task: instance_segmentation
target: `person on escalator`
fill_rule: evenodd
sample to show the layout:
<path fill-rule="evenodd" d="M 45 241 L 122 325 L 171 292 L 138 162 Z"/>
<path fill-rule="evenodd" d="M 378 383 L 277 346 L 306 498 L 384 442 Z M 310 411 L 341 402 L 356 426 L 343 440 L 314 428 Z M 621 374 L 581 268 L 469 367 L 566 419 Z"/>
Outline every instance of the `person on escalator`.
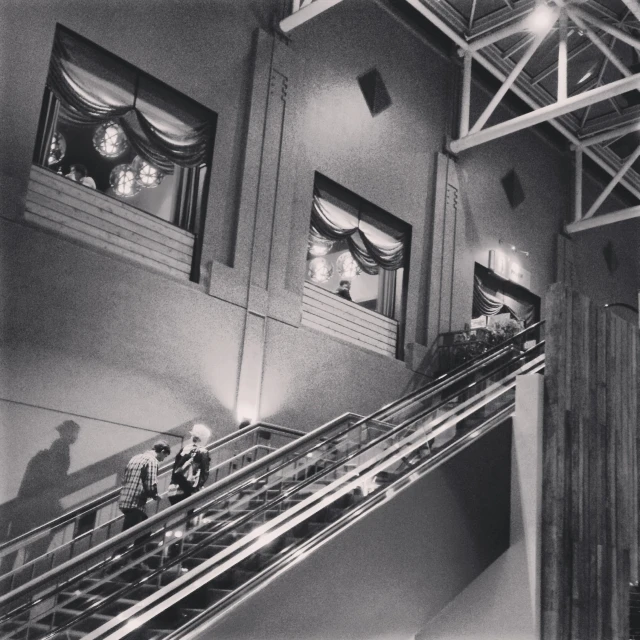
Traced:
<path fill-rule="evenodd" d="M 118 505 L 124 516 L 122 532 L 131 528 L 147 519 L 145 508 L 146 503 L 149 498 L 159 501 L 157 485 L 158 462 L 162 462 L 171 452 L 169 444 L 164 440 L 159 440 L 153 446 L 151 450 L 133 456 L 126 466 L 123 484 L 120 493 Z M 131 558 L 135 559 L 144 555 L 146 545 L 151 533 L 146 533 L 135 540 Z M 143 562 L 139 567 L 148 571 L 149 567 Z M 121 549 L 116 552 L 117 557 L 123 554 L 125 550 Z M 114 564 L 112 568 L 118 568 L 118 564 Z"/>
<path fill-rule="evenodd" d="M 127 464 L 118 504 L 120 509 L 124 515 L 123 531 L 135 526 L 147 518 L 145 506 L 148 499 L 160 500 L 157 489 L 157 482 L 158 462 L 162 462 L 170 453 L 170 445 L 164 440 L 159 440 L 153 446 L 151 450 L 133 456 Z"/>
<path fill-rule="evenodd" d="M 174 505 L 192 495 L 203 487 L 209 475 L 210 457 L 206 446 L 211 436 L 211 430 L 203 424 L 195 424 L 190 431 L 191 439 L 177 455 L 174 464 L 168 494 L 169 502 Z"/>

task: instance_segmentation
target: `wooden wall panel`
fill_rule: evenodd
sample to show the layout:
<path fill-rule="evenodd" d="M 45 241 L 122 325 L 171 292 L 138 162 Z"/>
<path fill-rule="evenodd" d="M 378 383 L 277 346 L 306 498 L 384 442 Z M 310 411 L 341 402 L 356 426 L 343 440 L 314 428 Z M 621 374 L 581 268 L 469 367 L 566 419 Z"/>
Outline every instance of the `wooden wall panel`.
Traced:
<path fill-rule="evenodd" d="M 629 582 L 638 578 L 638 476 L 637 459 L 638 435 L 638 328 L 611 313 L 597 307 L 587 298 L 559 283 L 551 287 L 546 300 L 546 341 L 545 414 L 543 436 L 543 467 L 541 625 L 543 640 L 624 640 L 629 635 Z"/>
<path fill-rule="evenodd" d="M 194 241 L 194 235 L 169 223 L 101 193 L 87 188 L 41 167 L 32 166 L 25 210 L 25 219 L 42 227 L 53 230 L 63 235 L 171 274 L 181 279 L 188 280 L 191 269 Z"/>

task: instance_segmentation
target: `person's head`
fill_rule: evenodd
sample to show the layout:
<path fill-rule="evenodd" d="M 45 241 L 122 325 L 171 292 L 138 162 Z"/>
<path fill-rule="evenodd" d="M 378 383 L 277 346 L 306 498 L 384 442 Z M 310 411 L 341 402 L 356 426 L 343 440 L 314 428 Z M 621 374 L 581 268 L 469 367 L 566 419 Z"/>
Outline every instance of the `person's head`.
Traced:
<path fill-rule="evenodd" d="M 191 441 L 195 444 L 197 444 L 201 446 L 205 446 L 208 442 L 211 436 L 211 430 L 204 425 L 200 424 L 196 424 L 192 426 L 190 431 Z"/>
<path fill-rule="evenodd" d="M 72 444 L 76 442 L 80 431 L 80 427 L 75 421 L 71 420 L 66 420 L 55 428 L 59 433 L 61 439 L 70 444 Z"/>
<path fill-rule="evenodd" d="M 155 452 L 156 458 L 161 463 L 171 452 L 170 446 L 167 441 L 163 440 L 159 440 L 153 445 L 152 450 Z"/>
<path fill-rule="evenodd" d="M 340 281 L 339 286 L 342 289 L 350 290 L 351 285 L 351 281 L 347 279 L 344 279 Z"/>
<path fill-rule="evenodd" d="M 69 171 L 67 175 L 68 178 L 75 181 L 80 181 L 88 175 L 88 172 L 85 166 L 81 164 L 72 164 Z"/>

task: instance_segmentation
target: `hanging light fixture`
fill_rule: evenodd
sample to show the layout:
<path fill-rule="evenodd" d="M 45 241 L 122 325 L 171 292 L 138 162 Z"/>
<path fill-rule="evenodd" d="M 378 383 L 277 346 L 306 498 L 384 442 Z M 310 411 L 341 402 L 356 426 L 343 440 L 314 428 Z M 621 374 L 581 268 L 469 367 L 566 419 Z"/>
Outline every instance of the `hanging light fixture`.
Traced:
<path fill-rule="evenodd" d="M 158 168 L 144 160 L 140 156 L 136 156 L 131 165 L 136 174 L 136 180 L 139 185 L 146 188 L 154 188 L 160 185 L 164 177 L 164 173 Z"/>
<path fill-rule="evenodd" d="M 320 236 L 311 231 L 309 234 L 308 243 L 308 252 L 314 256 L 323 256 L 329 253 L 334 244 L 334 241 L 328 239 Z"/>
<path fill-rule="evenodd" d="M 93 144 L 96 150 L 103 156 L 109 158 L 113 158 L 118 156 L 128 149 L 128 142 L 125 134 L 121 126 L 115 122 L 109 121 L 98 126 L 93 137 Z"/>
<path fill-rule="evenodd" d="M 115 194 L 122 197 L 131 197 L 137 194 L 141 188 L 136 179 L 137 174 L 130 164 L 119 164 L 111 171 L 110 178 L 110 183 Z"/>
<path fill-rule="evenodd" d="M 61 161 L 65 155 L 67 146 L 66 141 L 62 134 L 58 132 L 54 132 L 51 140 L 48 157 L 47 158 L 47 165 L 52 165 Z"/>
<path fill-rule="evenodd" d="M 333 267 L 324 257 L 318 257 L 311 260 L 308 267 L 308 276 L 311 281 L 319 284 L 327 282 L 333 274 Z"/>
<path fill-rule="evenodd" d="M 338 258 L 336 264 L 339 276 L 346 279 L 351 279 L 361 274 L 361 268 L 353 257 L 349 251 L 344 251 Z"/>

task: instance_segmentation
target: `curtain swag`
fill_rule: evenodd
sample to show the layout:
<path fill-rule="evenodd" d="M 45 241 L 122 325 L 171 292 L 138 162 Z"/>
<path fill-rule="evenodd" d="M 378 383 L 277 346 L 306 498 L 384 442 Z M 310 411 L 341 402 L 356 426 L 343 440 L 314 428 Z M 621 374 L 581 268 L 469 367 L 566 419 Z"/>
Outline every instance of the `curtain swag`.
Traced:
<path fill-rule="evenodd" d="M 333 241 L 346 240 L 349 249 L 355 260 L 365 273 L 372 275 L 378 274 L 380 267 L 389 271 L 394 271 L 404 266 L 404 244 L 402 240 L 389 243 L 384 243 L 375 242 L 359 228 L 359 220 L 354 226 L 345 226 L 333 218 L 318 195 L 314 193 L 311 220 L 311 233 Z"/>
<path fill-rule="evenodd" d="M 140 156 L 166 173 L 173 173 L 173 164 L 186 168 L 198 166 L 206 162 L 212 126 L 210 121 L 201 114 L 189 114 L 194 124 L 185 124 L 166 114 L 163 119 L 161 111 L 146 102 L 137 100 L 137 87 L 140 76 L 133 85 L 128 77 L 119 82 L 113 79 L 114 73 L 110 68 L 110 78 L 102 82 L 96 78 L 95 70 L 86 68 L 90 63 L 89 54 L 83 50 L 84 45 L 65 32 L 57 30 L 47 81 L 47 85 L 63 106 L 60 117 L 77 125 L 93 125 L 112 120 L 121 125 L 132 147 Z M 100 61 L 92 65 L 100 70 Z"/>
<path fill-rule="evenodd" d="M 491 316 L 500 313 L 505 306 L 515 318 L 520 321 L 524 321 L 525 326 L 531 324 L 534 318 L 534 306 L 515 299 L 500 291 L 495 293 L 485 286 L 480 278 L 474 275 L 473 302 L 473 308 L 474 316 L 481 315 Z"/>

